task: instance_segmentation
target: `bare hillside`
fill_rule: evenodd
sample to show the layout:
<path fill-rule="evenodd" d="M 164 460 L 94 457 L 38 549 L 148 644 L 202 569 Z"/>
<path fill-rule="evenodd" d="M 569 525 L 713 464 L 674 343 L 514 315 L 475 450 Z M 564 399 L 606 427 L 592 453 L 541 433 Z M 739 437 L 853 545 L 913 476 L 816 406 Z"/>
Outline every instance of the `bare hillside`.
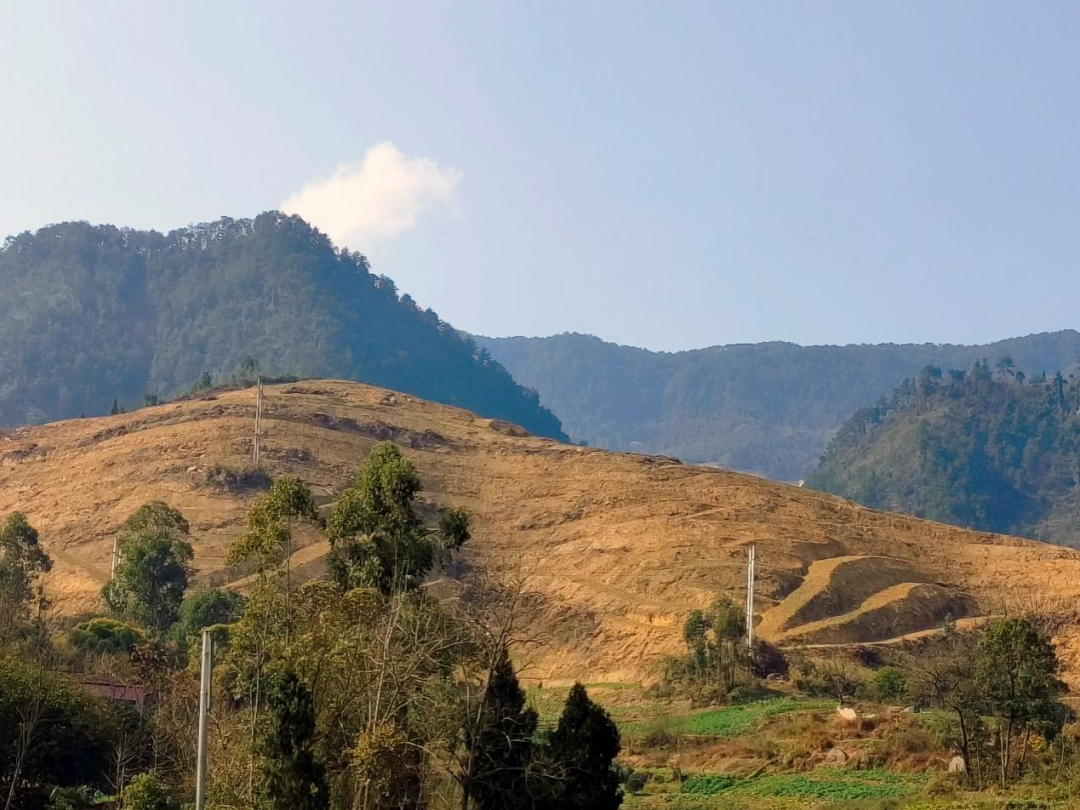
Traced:
<path fill-rule="evenodd" d="M 272 473 L 299 475 L 327 500 L 344 487 L 376 441 L 399 442 L 422 473 L 427 500 L 471 509 L 477 521 L 472 553 L 481 565 L 528 573 L 538 602 L 536 624 L 547 640 L 525 675 L 542 679 L 635 680 L 652 677 L 658 657 L 679 649 L 684 615 L 722 592 L 741 600 L 745 547 L 758 543 L 760 635 L 785 644 L 880 642 L 938 627 L 945 616 L 972 619 L 1035 599 L 1071 600 L 1080 594 L 1080 554 L 1069 550 L 865 509 L 841 499 L 716 469 L 683 465 L 668 459 L 606 452 L 529 437 L 520 428 L 354 382 L 316 381 L 267 388 L 266 460 Z M 106 418 L 74 420 L 0 435 L 0 516 L 17 509 L 27 512 L 57 565 L 47 584 L 59 613 L 72 614 L 98 608 L 98 593 L 108 574 L 113 531 L 130 512 L 149 499 L 162 499 L 182 510 L 192 523 L 199 576 L 229 582 L 223 554 L 240 529 L 250 497 L 216 489 L 206 478 L 215 465 L 242 467 L 250 451 L 255 392 L 247 389 Z M 1059 640 L 1073 682 L 1080 686 L 1080 625 L 1070 616 Z M 313 537 L 296 551 L 296 567 L 318 573 L 327 546 Z"/>

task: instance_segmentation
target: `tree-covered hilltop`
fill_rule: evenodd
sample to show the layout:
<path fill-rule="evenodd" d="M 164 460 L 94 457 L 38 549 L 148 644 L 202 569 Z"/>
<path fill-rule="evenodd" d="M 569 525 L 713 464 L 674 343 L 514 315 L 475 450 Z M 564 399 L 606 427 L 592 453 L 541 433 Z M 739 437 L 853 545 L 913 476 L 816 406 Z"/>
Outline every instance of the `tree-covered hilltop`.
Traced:
<path fill-rule="evenodd" d="M 856 500 L 870 507 L 897 511 L 977 529 L 1020 535 L 1080 547 L 1080 379 L 1074 376 L 1027 377 L 1008 356 L 991 367 L 986 361 L 976 362 L 967 372 L 929 367 L 872 406 L 858 410 L 837 433 L 807 485 Z"/>
<path fill-rule="evenodd" d="M 981 357 L 1011 356 L 1028 374 L 1071 370 L 1080 354 L 1080 333 L 1070 330 L 1005 340 L 988 346 L 891 344 L 806 347 L 779 342 L 723 346 L 672 353 L 655 352 L 608 343 L 587 335 L 567 334 L 545 338 L 476 338 L 520 382 L 539 391 L 542 403 L 558 414 L 570 437 L 604 448 L 671 455 L 692 463 L 709 463 L 789 481 L 802 479 L 813 469 L 831 437 L 854 410 L 869 405 L 927 365 L 965 368 Z"/>
<path fill-rule="evenodd" d="M 564 439 L 559 421 L 484 350 L 397 289 L 391 279 L 371 274 L 367 260 L 359 253 L 335 249 L 329 239 L 297 217 L 269 211 L 252 220 L 228 218 L 163 234 L 82 223 L 64 223 L 6 239 L 0 256 L 0 426 L 107 412 L 114 400 L 129 408 L 142 403 L 145 394 L 168 397 L 207 373 L 220 377 L 252 357 L 265 374 L 336 377 L 372 383 L 517 423 L 538 435 Z"/>

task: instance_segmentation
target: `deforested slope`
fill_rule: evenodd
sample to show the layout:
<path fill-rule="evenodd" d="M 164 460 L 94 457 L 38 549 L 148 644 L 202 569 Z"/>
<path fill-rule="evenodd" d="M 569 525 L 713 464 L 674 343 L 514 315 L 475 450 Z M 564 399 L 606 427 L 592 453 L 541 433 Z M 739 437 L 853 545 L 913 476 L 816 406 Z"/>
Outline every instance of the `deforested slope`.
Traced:
<path fill-rule="evenodd" d="M 1040 593 L 1067 600 L 1080 596 L 1080 555 L 1066 549 L 866 509 L 835 497 L 660 457 L 613 453 L 531 437 L 512 425 L 389 391 L 347 382 L 311 381 L 267 387 L 264 448 L 269 472 L 302 476 L 326 502 L 344 488 L 376 442 L 397 441 L 420 471 L 428 504 L 465 506 L 474 514 L 475 530 L 465 574 L 485 567 L 507 580 L 525 577 L 530 627 L 544 644 L 522 652 L 530 679 L 637 680 L 655 677 L 662 656 L 679 650 L 685 614 L 723 592 L 741 600 L 746 547 L 758 545 L 758 621 L 762 634 L 782 643 L 886 642 L 895 635 L 933 630 L 946 617 L 973 620 Z M 108 575 L 112 533 L 126 516 L 148 499 L 166 500 L 190 518 L 200 578 L 243 585 L 224 565 L 224 551 L 239 532 L 252 496 L 215 488 L 211 474 L 218 465 L 243 466 L 250 453 L 255 393 L 244 389 L 110 417 L 78 419 L 0 435 L 0 515 L 21 508 L 37 527 L 57 565 L 47 581 L 58 615 L 96 609 L 99 589 Z M 294 570 L 318 576 L 327 548 L 318 536 L 309 536 L 295 549 Z M 1070 667 L 1080 662 L 1072 652 L 1075 629 L 1067 615 L 1060 648 Z"/>

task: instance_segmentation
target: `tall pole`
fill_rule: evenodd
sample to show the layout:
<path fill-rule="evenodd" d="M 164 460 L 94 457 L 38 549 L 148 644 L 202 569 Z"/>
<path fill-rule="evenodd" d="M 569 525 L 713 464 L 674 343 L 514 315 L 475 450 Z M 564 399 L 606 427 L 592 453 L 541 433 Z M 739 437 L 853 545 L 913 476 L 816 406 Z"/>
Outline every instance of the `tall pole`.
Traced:
<path fill-rule="evenodd" d="M 754 639 L 754 598 L 756 558 L 756 545 L 750 545 L 748 549 L 747 570 L 746 620 L 747 636 L 747 646 L 752 652 Z"/>
<path fill-rule="evenodd" d="M 253 447 L 253 467 L 258 468 L 260 464 L 261 448 L 261 425 L 263 405 L 263 384 L 260 376 L 257 383 L 257 399 L 256 408 L 255 431 Z"/>
<path fill-rule="evenodd" d="M 114 540 L 112 554 L 112 564 L 111 577 L 114 579 L 116 575 L 116 571 L 119 564 L 120 557 L 119 540 L 119 535 L 114 533 Z"/>
<path fill-rule="evenodd" d="M 208 757 L 208 716 L 210 711 L 213 655 L 213 643 L 210 628 L 202 630 L 202 647 L 198 731 L 197 771 L 196 776 L 196 810 L 205 810 Z"/>

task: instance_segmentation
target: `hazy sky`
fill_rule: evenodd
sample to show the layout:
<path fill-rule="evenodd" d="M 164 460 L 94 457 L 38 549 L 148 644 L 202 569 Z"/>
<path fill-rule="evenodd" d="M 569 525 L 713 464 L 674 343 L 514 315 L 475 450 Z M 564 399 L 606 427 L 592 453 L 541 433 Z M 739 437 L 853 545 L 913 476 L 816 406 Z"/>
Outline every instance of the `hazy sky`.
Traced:
<path fill-rule="evenodd" d="M 1061 2 L 647 2 L 289 2 L 35 2 L 0 5 L 0 233 L 12 233 L 71 218 L 164 230 L 226 214 L 241 218 L 278 206 L 301 213 L 338 241 L 369 254 L 375 269 L 462 329 L 496 335 L 581 331 L 660 350 L 777 339 L 801 342 L 976 341 L 1076 326 L 1080 275 L 1080 4 Z"/>

